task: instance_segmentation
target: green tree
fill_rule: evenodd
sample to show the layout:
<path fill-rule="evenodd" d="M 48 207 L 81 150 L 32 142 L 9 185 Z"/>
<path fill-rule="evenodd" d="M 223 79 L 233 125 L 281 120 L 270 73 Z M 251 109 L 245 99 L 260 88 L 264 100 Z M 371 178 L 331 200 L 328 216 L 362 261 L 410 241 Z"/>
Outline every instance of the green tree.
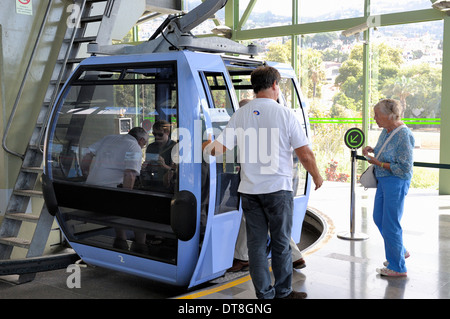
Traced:
<path fill-rule="evenodd" d="M 302 51 L 301 63 L 302 67 L 302 89 L 304 94 L 309 98 L 315 98 L 321 96 L 321 90 L 326 78 L 324 66 L 322 58 L 322 53 L 319 51 L 310 48 Z"/>
<path fill-rule="evenodd" d="M 361 110 L 362 104 L 363 78 L 363 44 L 354 47 L 350 53 L 349 57 L 341 66 L 339 70 L 339 74 L 336 78 L 335 83 L 340 89 L 339 95 L 334 98 L 335 103 L 339 102 L 343 106 L 359 111 Z M 403 62 L 401 50 L 393 48 L 384 43 L 372 45 L 371 52 L 372 52 L 371 69 L 372 76 L 371 81 L 371 96 L 376 98 L 372 101 L 378 100 L 379 95 L 377 92 L 383 88 L 388 80 L 396 77 Z M 350 104 L 343 104 L 347 101 Z"/>
<path fill-rule="evenodd" d="M 324 61 L 343 62 L 348 59 L 349 54 L 348 54 L 344 52 L 340 49 L 328 49 L 322 51 Z"/>
<path fill-rule="evenodd" d="M 396 98 L 400 101 L 402 108 L 403 113 L 406 109 L 406 98 L 414 93 L 419 90 L 420 83 L 416 82 L 414 78 L 410 78 L 403 75 L 396 77 L 392 79 L 387 80 L 384 86 L 382 91 L 386 96 L 390 96 Z"/>
<path fill-rule="evenodd" d="M 272 61 L 284 63 L 290 63 L 291 61 L 291 41 L 288 41 L 284 43 L 273 43 L 269 45 L 268 46 L 268 50 L 266 56 L 267 61 Z"/>
<path fill-rule="evenodd" d="M 442 71 L 440 67 L 435 67 L 427 63 L 422 63 L 405 67 L 400 70 L 397 77 L 386 81 L 382 91 L 385 97 L 400 99 L 404 108 L 404 117 L 409 118 L 436 118 L 440 117 L 440 104 Z"/>

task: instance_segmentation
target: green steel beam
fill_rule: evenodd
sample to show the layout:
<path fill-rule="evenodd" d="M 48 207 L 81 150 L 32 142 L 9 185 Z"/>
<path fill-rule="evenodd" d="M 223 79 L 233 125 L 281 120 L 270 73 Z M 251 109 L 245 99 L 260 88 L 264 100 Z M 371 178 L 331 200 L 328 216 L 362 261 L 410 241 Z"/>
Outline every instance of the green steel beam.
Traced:
<path fill-rule="evenodd" d="M 246 30 L 235 30 L 235 39 L 239 41 L 242 40 L 248 40 L 262 38 L 289 36 L 293 34 L 299 35 L 325 32 L 342 31 L 361 24 L 367 21 L 367 17 L 355 17 L 357 18 L 352 18 L 337 20 L 298 24 L 294 25 L 290 25 Z M 376 21 L 379 22 L 379 26 L 388 26 L 392 25 L 414 23 L 441 20 L 446 14 L 433 9 L 423 9 L 425 10 L 420 10 L 405 12 L 379 15 Z"/>
<path fill-rule="evenodd" d="M 300 74 L 299 69 L 298 56 L 299 36 L 295 34 L 291 34 L 291 64 L 294 71 L 297 75 L 299 78 Z M 298 0 L 292 0 L 292 24 L 294 25 L 298 24 L 299 19 L 298 18 Z"/>
<path fill-rule="evenodd" d="M 237 21 L 239 13 L 239 0 L 228 0 L 228 1 L 225 7 L 225 25 L 229 27 L 233 30 L 236 30 L 237 25 Z M 235 33 L 236 32 L 232 32 L 233 38 Z"/>
<path fill-rule="evenodd" d="M 364 31 L 363 58 L 363 85 L 362 108 L 362 129 L 366 137 L 364 146 L 366 146 L 368 141 L 369 116 L 370 84 L 371 86 L 370 71 L 370 45 L 369 47 L 370 39 L 370 30 L 368 29 Z M 368 17 L 370 17 L 370 0 L 365 0 L 365 6 L 364 10 L 365 20 L 367 21 Z M 367 165 L 366 162 L 363 163 L 365 169 Z"/>
<path fill-rule="evenodd" d="M 450 16 L 444 16 L 443 53 L 442 70 L 441 115 L 440 138 L 440 163 L 446 164 L 450 164 L 450 144 L 447 139 L 450 135 Z M 450 170 L 439 169 L 439 194 L 444 195 L 450 195 Z"/>

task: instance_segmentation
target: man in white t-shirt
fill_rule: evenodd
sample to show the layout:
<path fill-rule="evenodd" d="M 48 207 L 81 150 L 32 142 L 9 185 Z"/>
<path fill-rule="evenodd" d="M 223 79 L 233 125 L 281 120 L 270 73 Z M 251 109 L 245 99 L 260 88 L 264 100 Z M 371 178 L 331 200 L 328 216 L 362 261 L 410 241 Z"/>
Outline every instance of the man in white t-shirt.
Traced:
<path fill-rule="evenodd" d="M 121 183 L 124 188 L 133 189 L 135 179 L 140 173 L 142 162 L 142 148 L 148 144 L 148 134 L 142 127 L 135 127 L 126 134 L 122 135 L 109 135 L 89 147 L 89 153 L 84 157 L 82 166 L 83 174 L 90 172 L 85 183 L 99 186 L 116 187 Z M 95 158 L 95 160 L 91 166 L 91 161 Z"/>
<path fill-rule="evenodd" d="M 271 67 L 261 67 L 252 72 L 251 81 L 256 98 L 235 112 L 222 134 L 210 145 L 206 147 L 206 152 L 216 156 L 226 149 L 232 149 L 237 145 L 241 167 L 241 180 L 238 190 L 241 194 L 242 206 L 246 220 L 250 272 L 257 298 L 290 298 L 301 299 L 306 298 L 306 293 L 292 291 L 292 259 L 289 244 L 291 236 L 293 209 L 292 169 L 293 165 L 292 148 L 304 167 L 311 174 L 317 190 L 322 185 L 323 181 L 316 164 L 315 157 L 308 144 L 308 140 L 298 120 L 292 111 L 278 103 L 280 75 L 276 69 Z M 272 287 L 266 252 L 267 235 L 270 230 L 272 253 L 272 266 L 275 282 Z"/>

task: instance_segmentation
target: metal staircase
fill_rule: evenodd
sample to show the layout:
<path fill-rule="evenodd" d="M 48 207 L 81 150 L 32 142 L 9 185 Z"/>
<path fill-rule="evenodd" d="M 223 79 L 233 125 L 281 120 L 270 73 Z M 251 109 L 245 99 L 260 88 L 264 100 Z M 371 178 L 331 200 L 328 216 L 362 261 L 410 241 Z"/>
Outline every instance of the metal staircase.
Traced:
<path fill-rule="evenodd" d="M 23 161 L 20 171 L 7 206 L 3 220 L 0 226 L 0 262 L 10 260 L 14 247 L 20 247 L 27 250 L 25 258 L 33 258 L 43 254 L 55 218 L 49 214 L 45 206 L 41 189 L 40 177 L 42 173 L 43 154 L 41 145 L 50 113 L 59 91 L 76 65 L 83 60 L 78 54 L 83 43 L 95 41 L 97 37 L 85 33 L 90 24 L 89 33 L 99 25 L 104 15 L 91 15 L 93 4 L 104 3 L 106 13 L 112 5 L 112 0 L 74 0 L 75 11 L 79 10 L 78 21 L 73 22 L 80 27 L 67 28 L 53 72 L 33 133 L 24 155 L 14 154 L 21 157 Z M 35 273 L 20 274 L 18 281 L 20 283 L 34 280 Z M 62 10 L 60 20 L 65 16 L 65 10 Z M 42 23 L 53 23 L 50 18 Z M 34 209 L 28 209 L 32 202 Z"/>

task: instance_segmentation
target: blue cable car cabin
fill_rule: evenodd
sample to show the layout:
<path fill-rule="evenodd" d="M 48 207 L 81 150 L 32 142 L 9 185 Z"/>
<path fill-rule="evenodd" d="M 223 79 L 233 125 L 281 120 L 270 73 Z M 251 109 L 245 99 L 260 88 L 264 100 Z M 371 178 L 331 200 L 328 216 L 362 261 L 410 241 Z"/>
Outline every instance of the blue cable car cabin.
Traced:
<path fill-rule="evenodd" d="M 61 92 L 52 112 L 45 143 L 45 163 L 43 179 L 43 191 L 48 211 L 55 215 L 66 240 L 86 263 L 132 274 L 179 286 L 192 287 L 223 275 L 232 264 L 234 249 L 242 215 L 237 187 L 239 182 L 239 165 L 234 154 L 226 154 L 227 161 L 211 157 L 203 158 L 202 144 L 209 136 L 216 137 L 226 125 L 230 117 L 238 107 L 240 99 L 252 97 L 250 72 L 264 63 L 251 59 L 241 59 L 213 54 L 183 50 L 164 53 L 139 54 L 88 58 L 79 65 Z M 128 189 L 88 183 L 86 173 L 82 171 L 83 160 L 95 143 L 109 135 L 127 134 L 132 127 L 141 126 L 149 130 L 150 144 L 154 142 L 151 128 L 154 123 L 163 120 L 169 123 L 173 147 L 170 151 L 173 161 L 169 170 L 157 173 L 149 172 L 149 167 L 157 166 L 150 154 L 142 154 L 143 163 L 140 175 L 132 190 Z M 294 71 L 287 65 L 270 64 L 280 70 L 283 79 L 280 85 L 283 96 L 280 103 L 294 109 L 309 136 L 309 124 Z M 310 179 L 297 160 L 294 170 L 295 200 L 292 238 L 299 243 L 310 187 Z M 145 234 L 146 245 L 137 245 L 135 241 L 136 234 Z M 126 232 L 127 240 L 120 242 L 116 240 L 117 229 Z"/>

